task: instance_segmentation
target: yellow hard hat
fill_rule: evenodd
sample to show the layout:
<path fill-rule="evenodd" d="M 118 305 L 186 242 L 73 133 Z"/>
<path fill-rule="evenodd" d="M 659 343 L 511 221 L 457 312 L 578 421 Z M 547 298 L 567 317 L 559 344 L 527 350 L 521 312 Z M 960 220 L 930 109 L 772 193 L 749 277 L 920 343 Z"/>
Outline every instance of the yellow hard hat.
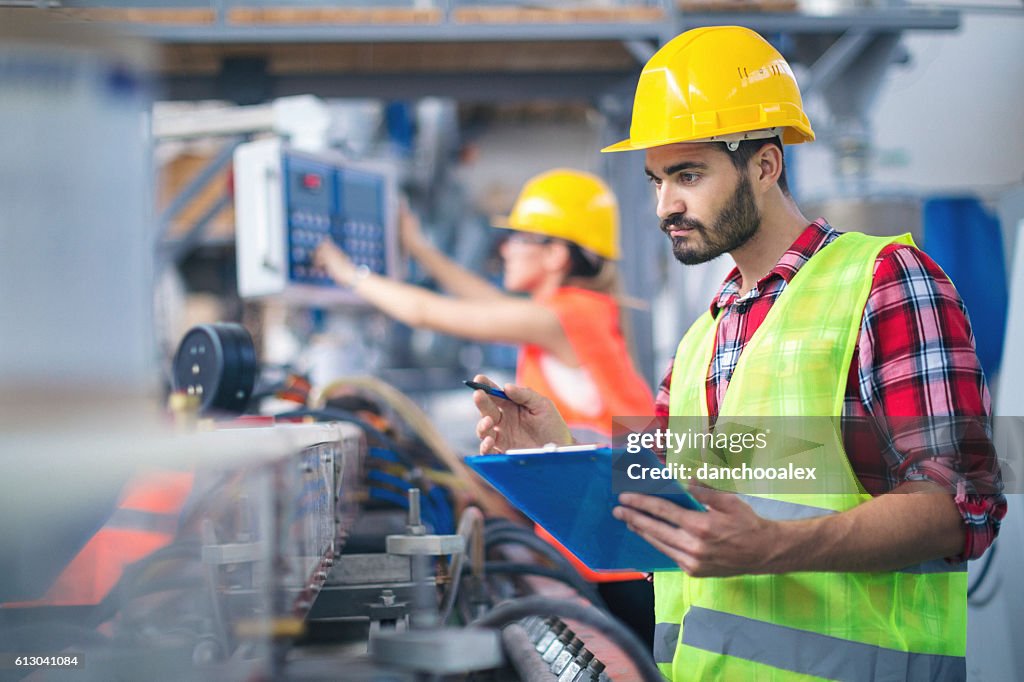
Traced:
<path fill-rule="evenodd" d="M 567 169 L 554 169 L 533 177 L 524 185 L 508 217 L 495 218 L 493 224 L 497 227 L 539 234 L 569 241 L 604 258 L 613 260 L 619 258 L 618 232 L 619 228 L 618 204 L 612 191 L 599 177 L 585 172 Z"/>
<path fill-rule="evenodd" d="M 607 152 L 636 150 L 682 142 L 722 141 L 735 143 L 741 140 L 781 136 L 784 144 L 795 144 L 814 140 L 814 134 L 803 108 L 801 95 L 791 68 L 779 52 L 757 33 L 743 26 L 700 27 L 686 32 L 666 43 L 648 62 L 641 73 L 636 90 L 629 138 L 601 150 Z"/>

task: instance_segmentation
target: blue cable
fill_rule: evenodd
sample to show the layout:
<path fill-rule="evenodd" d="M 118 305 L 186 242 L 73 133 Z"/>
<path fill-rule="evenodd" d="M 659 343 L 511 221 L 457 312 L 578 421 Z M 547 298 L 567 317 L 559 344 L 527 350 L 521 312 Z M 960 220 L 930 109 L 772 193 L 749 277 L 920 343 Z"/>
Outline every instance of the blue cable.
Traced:
<path fill-rule="evenodd" d="M 389 490 L 373 487 L 369 487 L 369 498 L 390 502 L 401 508 L 408 509 L 408 500 L 402 495 Z"/>
<path fill-rule="evenodd" d="M 395 463 L 401 463 L 401 459 L 399 457 L 394 451 L 384 448 L 371 446 L 369 449 L 369 456 Z"/>
<path fill-rule="evenodd" d="M 387 484 L 406 491 L 412 487 L 410 483 L 403 478 L 374 469 L 370 469 L 367 474 L 367 479 Z"/>

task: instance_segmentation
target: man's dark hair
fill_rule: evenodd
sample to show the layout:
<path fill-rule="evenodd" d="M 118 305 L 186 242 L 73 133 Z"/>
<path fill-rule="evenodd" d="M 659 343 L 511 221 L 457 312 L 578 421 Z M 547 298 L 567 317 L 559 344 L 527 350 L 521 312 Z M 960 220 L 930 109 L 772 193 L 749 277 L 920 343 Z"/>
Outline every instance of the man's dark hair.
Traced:
<path fill-rule="evenodd" d="M 783 144 L 778 136 L 766 139 L 743 140 L 735 151 L 730 152 L 727 148 L 723 149 L 728 155 L 735 167 L 739 170 L 744 170 L 749 160 L 766 144 L 772 144 L 778 147 L 783 156 L 783 163 L 777 183 L 785 195 L 789 196 L 788 184 L 786 174 Z"/>

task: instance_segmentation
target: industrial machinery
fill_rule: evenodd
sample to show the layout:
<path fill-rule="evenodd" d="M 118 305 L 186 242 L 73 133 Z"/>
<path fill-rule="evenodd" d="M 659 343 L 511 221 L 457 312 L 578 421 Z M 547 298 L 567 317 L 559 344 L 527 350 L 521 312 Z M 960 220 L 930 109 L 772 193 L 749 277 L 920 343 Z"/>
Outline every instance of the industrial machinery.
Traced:
<path fill-rule="evenodd" d="M 113 494 L 80 512 L 90 530 L 58 550 L 49 566 L 14 566 L 5 582 L 0 619 L 0 646 L 38 664 L 17 666 L 4 658 L 0 679 L 20 679 L 44 667 L 42 657 L 75 663 L 45 670 L 46 679 L 375 680 L 457 679 L 594 681 L 618 678 L 661 680 L 648 650 L 629 629 L 603 611 L 601 597 L 558 552 L 539 538 L 441 446 L 438 434 L 400 393 L 372 379 L 336 382 L 305 407 L 271 417 L 244 414 L 256 372 L 249 334 L 236 324 L 198 326 L 185 334 L 175 361 L 175 389 L 170 400 L 179 429 L 82 444 L 67 459 L 89 458 Z M 107 543 L 94 574 L 116 570 L 113 586 L 96 601 L 72 598 L 56 589 L 102 534 L 130 527 L 165 539 L 142 551 Z M 139 491 L 161 500 L 183 475 L 189 483 L 183 504 L 152 514 L 138 508 Z M 91 491 L 93 478 L 84 477 L 80 488 Z"/>
<path fill-rule="evenodd" d="M 387 167 L 350 161 L 338 153 L 326 151 L 314 153 L 291 149 L 277 137 L 240 145 L 235 151 L 235 177 L 237 261 L 239 294 L 243 297 L 279 296 L 292 302 L 316 304 L 359 302 L 352 293 L 334 285 L 328 276 L 312 263 L 312 254 L 321 240 L 330 236 L 355 262 L 378 274 L 391 275 L 397 266 L 397 246 L 395 236 L 395 179 Z"/>

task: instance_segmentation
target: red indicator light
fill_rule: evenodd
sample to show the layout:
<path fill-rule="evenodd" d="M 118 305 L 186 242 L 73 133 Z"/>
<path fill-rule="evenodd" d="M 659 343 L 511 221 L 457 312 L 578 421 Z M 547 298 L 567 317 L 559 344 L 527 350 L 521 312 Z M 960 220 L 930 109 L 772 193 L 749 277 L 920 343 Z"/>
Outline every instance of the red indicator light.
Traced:
<path fill-rule="evenodd" d="M 322 177 L 313 173 L 307 173 L 302 176 L 302 186 L 306 189 L 315 191 L 321 189 L 322 185 Z"/>

